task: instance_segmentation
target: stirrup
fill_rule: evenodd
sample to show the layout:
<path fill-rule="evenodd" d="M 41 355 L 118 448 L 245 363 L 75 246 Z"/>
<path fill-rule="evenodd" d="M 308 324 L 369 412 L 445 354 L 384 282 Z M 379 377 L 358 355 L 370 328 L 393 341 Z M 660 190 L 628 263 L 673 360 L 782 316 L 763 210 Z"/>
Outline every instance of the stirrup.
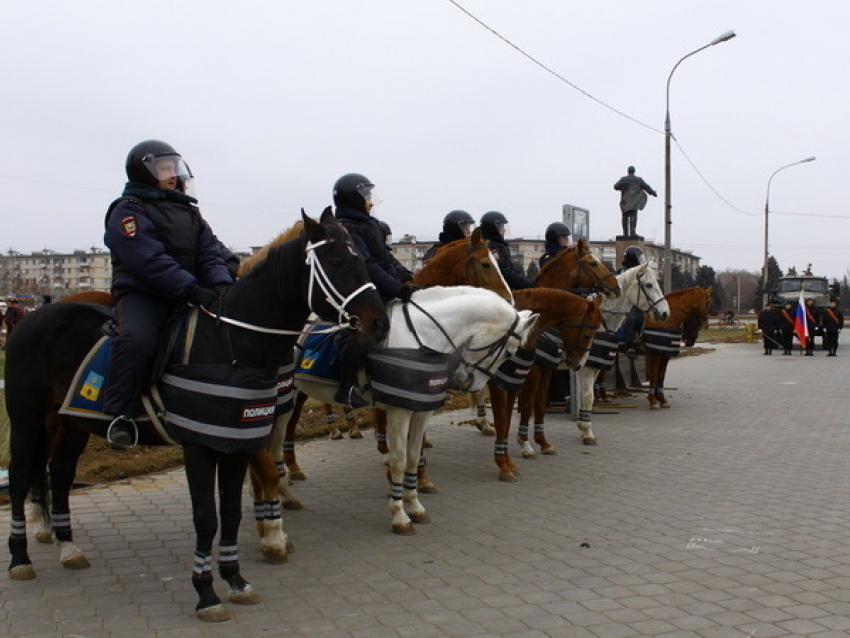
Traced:
<path fill-rule="evenodd" d="M 349 408 L 365 408 L 370 404 L 360 395 L 355 386 L 349 387 L 347 392 L 341 388 L 338 390 L 335 396 L 335 400 L 341 404 Z"/>
<path fill-rule="evenodd" d="M 125 415 L 120 415 L 113 420 L 108 427 L 106 435 L 107 442 L 113 450 L 122 451 L 127 451 L 132 449 L 138 445 L 138 429 L 135 422 L 132 418 Z"/>

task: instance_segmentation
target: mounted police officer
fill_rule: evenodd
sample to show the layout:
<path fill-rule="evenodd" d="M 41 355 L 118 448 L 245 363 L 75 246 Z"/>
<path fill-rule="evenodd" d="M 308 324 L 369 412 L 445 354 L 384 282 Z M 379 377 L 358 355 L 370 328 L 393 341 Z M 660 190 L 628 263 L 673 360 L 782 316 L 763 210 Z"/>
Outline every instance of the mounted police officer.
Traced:
<path fill-rule="evenodd" d="M 490 251 L 496 261 L 505 280 L 511 290 L 517 290 L 536 287 L 525 275 L 520 268 L 513 263 L 509 243 L 504 239 L 505 229 L 508 221 L 503 213 L 496 211 L 490 211 L 483 215 L 480 222 L 482 237 L 489 242 Z"/>
<path fill-rule="evenodd" d="M 105 218 L 105 244 L 110 248 L 113 268 L 112 291 L 118 324 L 118 335 L 114 340 L 103 409 L 105 413 L 114 417 L 107 431 L 107 440 L 116 450 L 135 447 L 138 438 L 134 419 L 142 413 L 140 398 L 148 369 L 156 352 L 160 330 L 168 318 L 181 306 L 187 302 L 212 310 L 216 308 L 220 296 L 233 281 L 223 258 L 220 244 L 197 207 L 197 201 L 189 192 L 193 175 L 179 153 L 167 143 L 156 140 L 148 140 L 135 145 L 128 154 L 125 167 L 128 179 L 121 197 L 111 204 Z"/>
<path fill-rule="evenodd" d="M 472 233 L 475 223 L 474 219 L 467 211 L 461 210 L 453 210 L 446 215 L 443 220 L 443 229 L 438 237 L 438 241 L 427 251 L 423 257 L 423 263 L 428 263 L 436 253 L 439 248 L 449 243 L 470 237 Z"/>
<path fill-rule="evenodd" d="M 384 234 L 386 248 L 396 265 L 393 268 L 393 273 L 403 284 L 413 279 L 413 273 L 396 259 L 392 245 L 392 230 L 388 223 L 382 220 L 378 220 L 379 225 Z"/>
<path fill-rule="evenodd" d="M 538 264 L 541 269 L 548 261 L 552 259 L 559 253 L 572 245 L 571 231 L 565 223 L 561 222 L 552 222 L 547 228 L 545 234 L 544 254 L 539 258 Z"/>
<path fill-rule="evenodd" d="M 386 236 L 379 223 L 371 214 L 374 205 L 372 195 L 375 185 L 363 174 L 349 173 L 340 177 L 333 186 L 333 198 L 336 208 L 335 217 L 348 231 L 359 254 L 364 258 L 370 279 L 385 302 L 395 298 L 405 303 L 409 302 L 412 294 L 417 288 L 403 282 L 401 272 L 410 273 L 398 261 L 386 245 Z M 357 376 L 366 356 L 366 350 L 354 338 L 344 338 L 340 346 L 341 374 L 340 384 L 335 399 L 340 404 L 355 408 L 369 405 L 357 390 Z"/>
<path fill-rule="evenodd" d="M 646 257 L 644 251 L 637 245 L 629 245 L 624 251 L 621 265 L 617 272 L 619 274 L 629 269 L 640 265 L 646 262 Z"/>

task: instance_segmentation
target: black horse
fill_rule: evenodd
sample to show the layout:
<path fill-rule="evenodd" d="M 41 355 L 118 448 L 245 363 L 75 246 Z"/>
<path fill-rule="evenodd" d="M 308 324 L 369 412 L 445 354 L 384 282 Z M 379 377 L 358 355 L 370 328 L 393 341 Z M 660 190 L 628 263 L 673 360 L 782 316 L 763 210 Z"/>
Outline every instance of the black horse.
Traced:
<path fill-rule="evenodd" d="M 91 434 L 105 437 L 108 421 L 60 414 L 59 410 L 78 366 L 99 339 L 108 309 L 92 303 L 56 303 L 42 308 L 23 319 L 9 343 L 6 355 L 6 405 L 10 420 L 10 451 L 9 484 L 12 507 L 9 574 L 11 579 L 30 579 L 36 576 L 27 552 L 25 500 L 30 491 L 42 508 L 41 515 L 52 522 L 53 536 L 60 547 L 62 564 L 71 568 L 88 567 L 88 562 L 73 542 L 70 519 L 69 494 L 78 461 Z M 300 238 L 273 241 L 263 262 L 231 287 L 222 303 L 221 316 L 199 312 L 193 345 L 186 361 L 187 368 L 235 367 L 274 375 L 292 349 L 312 310 L 325 321 L 357 329 L 357 338 L 370 347 L 383 339 L 389 326 L 384 308 L 346 231 L 336 223 L 328 207 L 318 223 L 302 213 L 303 229 Z M 166 404 L 166 431 L 182 444 L 197 537 L 192 582 L 199 594 L 198 617 L 211 622 L 230 618 L 214 591 L 211 563 L 212 546 L 218 525 L 215 498 L 216 474 L 218 478 L 221 522 L 218 571 L 230 588 L 230 601 L 243 604 L 259 603 L 259 598 L 240 573 L 236 544 L 241 515 L 242 488 L 251 454 L 265 445 L 265 437 L 252 442 L 253 449 L 218 436 L 206 440 L 198 433 L 175 437 Z M 153 446 L 172 443 L 155 426 L 139 421 L 139 443 Z M 53 497 L 48 513 L 47 494 Z"/>

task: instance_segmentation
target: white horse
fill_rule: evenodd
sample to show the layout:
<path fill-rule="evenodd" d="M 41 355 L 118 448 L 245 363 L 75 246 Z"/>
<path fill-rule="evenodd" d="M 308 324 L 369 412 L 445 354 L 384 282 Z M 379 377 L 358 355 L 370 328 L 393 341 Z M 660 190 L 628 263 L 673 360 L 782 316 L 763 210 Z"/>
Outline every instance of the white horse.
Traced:
<path fill-rule="evenodd" d="M 632 307 L 636 307 L 645 312 L 650 312 L 655 321 L 665 321 L 670 311 L 669 306 L 659 285 L 653 268 L 647 262 L 617 275 L 622 293 L 618 298 L 604 300 L 600 308 L 604 324 L 609 331 L 616 331 L 621 325 Z M 577 425 L 581 434 L 582 442 L 586 445 L 596 445 L 596 437 L 592 430 L 591 415 L 594 403 L 593 387 L 600 369 L 585 366 L 578 372 L 578 387 L 580 395 L 579 419 Z"/>
<path fill-rule="evenodd" d="M 537 315 L 529 311 L 516 311 L 512 305 L 490 290 L 466 286 L 444 287 L 435 286 L 415 292 L 411 304 L 391 303 L 387 310 L 390 321 L 390 331 L 382 347 L 418 349 L 421 345 L 442 354 L 460 353 L 462 361 L 459 371 L 469 391 L 477 391 L 484 387 L 491 373 L 505 361 L 527 337 L 537 320 Z M 387 412 L 387 436 L 391 489 L 389 502 L 393 532 L 400 534 L 412 534 L 416 532 L 413 522 L 424 523 L 430 522 L 425 509 L 417 497 L 417 471 L 425 430 L 433 410 L 415 411 L 375 401 L 375 405 Z M 298 378 L 295 386 L 317 401 L 332 403 L 336 387 Z"/>

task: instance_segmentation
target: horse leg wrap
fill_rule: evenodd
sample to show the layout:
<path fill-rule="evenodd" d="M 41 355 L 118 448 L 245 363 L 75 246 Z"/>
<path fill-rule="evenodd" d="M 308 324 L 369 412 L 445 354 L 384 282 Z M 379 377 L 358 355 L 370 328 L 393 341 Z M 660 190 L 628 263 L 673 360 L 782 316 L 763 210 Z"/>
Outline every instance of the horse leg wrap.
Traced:
<path fill-rule="evenodd" d="M 422 454 L 421 452 L 418 462 L 417 467 L 420 468 L 424 468 L 427 464 L 427 459 L 423 452 Z"/>
<path fill-rule="evenodd" d="M 282 446 L 284 454 L 289 454 L 294 453 L 295 449 L 295 442 L 293 441 L 285 440 Z"/>
<path fill-rule="evenodd" d="M 519 439 L 523 440 L 527 440 L 528 436 L 528 430 L 529 426 L 528 423 L 519 423 L 518 430 L 517 434 Z"/>
<path fill-rule="evenodd" d="M 325 417 L 325 421 L 326 425 L 330 425 L 334 423 L 336 419 L 336 414 L 332 413 L 331 414 L 327 414 Z"/>
<path fill-rule="evenodd" d="M 404 479 L 403 488 L 406 490 L 416 490 L 417 486 L 417 473 L 412 473 L 404 472 Z"/>
<path fill-rule="evenodd" d="M 262 522 L 268 519 L 269 517 L 267 510 L 268 502 L 254 502 L 254 517 L 256 522 Z"/>
<path fill-rule="evenodd" d="M 230 589 L 229 596 L 230 601 L 236 604 L 255 604 L 261 601 L 253 586 L 242 577 L 238 559 L 238 546 L 234 544 L 219 544 L 219 575 L 227 582 Z"/>
<path fill-rule="evenodd" d="M 347 410 L 344 415 L 347 422 L 349 422 L 349 423 L 354 421 L 354 414 L 353 410 Z"/>
<path fill-rule="evenodd" d="M 275 464 L 279 479 L 285 478 L 287 474 L 287 470 L 286 465 L 284 461 L 280 460 L 275 462 Z"/>
<path fill-rule="evenodd" d="M 64 542 L 73 542 L 71 524 L 70 511 L 66 510 L 62 511 L 52 510 L 51 515 L 54 534 L 57 541 Z"/>
<path fill-rule="evenodd" d="M 581 429 L 586 430 L 589 428 L 591 421 L 591 411 L 579 410 L 579 420 L 578 425 Z"/>
<path fill-rule="evenodd" d="M 480 418 L 485 418 L 486 416 L 486 406 L 484 405 L 478 405 L 477 408 L 477 417 Z"/>
<path fill-rule="evenodd" d="M 376 431 L 375 436 L 377 441 L 379 445 L 386 445 L 387 441 L 387 437 L 386 432 Z"/>
<path fill-rule="evenodd" d="M 398 483 L 392 483 L 391 486 L 390 496 L 391 500 L 396 501 L 402 501 L 402 484 Z"/>
<path fill-rule="evenodd" d="M 544 433 L 545 425 L 545 424 L 541 422 L 542 423 L 535 423 L 534 426 L 534 431 L 535 435 L 542 434 Z"/>
<path fill-rule="evenodd" d="M 496 441 L 494 445 L 494 455 L 497 457 L 504 457 L 507 451 L 508 447 L 508 441 Z"/>

